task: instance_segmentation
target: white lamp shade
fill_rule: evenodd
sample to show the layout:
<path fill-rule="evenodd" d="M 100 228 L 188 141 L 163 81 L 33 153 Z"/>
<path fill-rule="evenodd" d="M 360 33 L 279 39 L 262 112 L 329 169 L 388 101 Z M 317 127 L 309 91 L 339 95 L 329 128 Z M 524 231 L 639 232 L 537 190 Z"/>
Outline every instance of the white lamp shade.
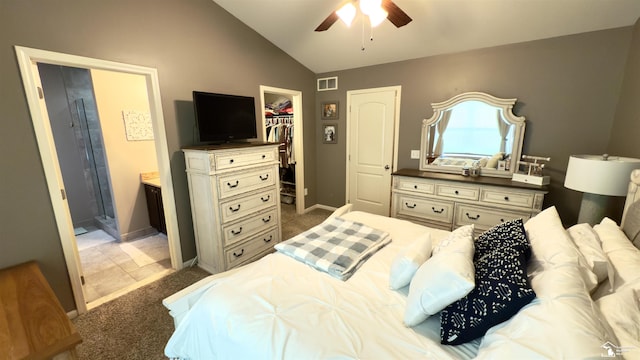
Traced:
<path fill-rule="evenodd" d="M 370 16 L 380 9 L 381 9 L 381 5 L 382 1 L 380 0 L 360 0 L 360 8 L 363 14 Z"/>
<path fill-rule="evenodd" d="M 612 196 L 626 196 L 631 172 L 635 169 L 640 168 L 640 159 L 610 156 L 607 160 L 601 155 L 571 155 L 569 161 L 564 186 L 568 188 L 582 192 L 601 195 Z"/>
<path fill-rule="evenodd" d="M 337 9 L 336 13 L 341 20 L 342 20 L 349 28 L 356 15 L 356 10 L 355 6 L 351 3 L 347 3 L 342 7 L 338 10 Z"/>
<path fill-rule="evenodd" d="M 369 15 L 370 22 L 372 27 L 375 27 L 379 25 L 387 18 L 388 14 L 388 12 L 381 8 L 379 8 L 375 10 Z"/>

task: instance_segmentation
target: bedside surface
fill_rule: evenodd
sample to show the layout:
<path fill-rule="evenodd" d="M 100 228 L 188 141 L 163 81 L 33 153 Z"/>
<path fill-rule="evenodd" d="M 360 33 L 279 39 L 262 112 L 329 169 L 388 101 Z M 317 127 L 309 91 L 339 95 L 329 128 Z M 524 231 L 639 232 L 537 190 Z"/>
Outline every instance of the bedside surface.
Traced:
<path fill-rule="evenodd" d="M 33 261 L 0 270 L 0 347 L 3 353 L 1 358 L 14 359 L 49 359 L 58 354 L 74 350 L 76 345 L 82 342 L 81 337 L 67 316 L 36 262 Z"/>

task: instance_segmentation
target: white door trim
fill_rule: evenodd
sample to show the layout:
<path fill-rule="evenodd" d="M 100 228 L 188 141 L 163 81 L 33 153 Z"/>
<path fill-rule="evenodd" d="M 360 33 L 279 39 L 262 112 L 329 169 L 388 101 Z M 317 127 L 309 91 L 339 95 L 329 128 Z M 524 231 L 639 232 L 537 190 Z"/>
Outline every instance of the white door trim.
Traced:
<path fill-rule="evenodd" d="M 163 191 L 162 194 L 172 268 L 180 270 L 183 266 L 170 165 L 169 154 L 160 95 L 157 69 L 133 65 L 36 49 L 19 46 L 15 46 L 16 55 L 35 132 L 44 171 L 65 258 L 78 313 L 85 313 L 87 309 L 82 288 L 80 265 L 73 227 L 67 201 L 62 199 L 61 192 L 64 188 L 50 125 L 46 114 L 42 114 L 37 87 L 37 73 L 32 65 L 37 62 L 82 68 L 90 68 L 123 72 L 145 76 L 147 84 L 150 108 L 160 180 Z"/>
<path fill-rule="evenodd" d="M 347 91 L 347 106 L 346 129 L 346 180 L 345 203 L 348 203 L 350 196 L 350 181 L 351 181 L 349 173 L 350 163 L 350 133 L 349 131 L 351 123 L 351 108 L 352 96 L 355 95 L 386 91 L 395 91 L 396 95 L 394 122 L 393 158 L 391 173 L 396 172 L 398 165 L 398 150 L 400 105 L 401 95 L 401 87 L 399 84 L 398 86 L 394 86 L 375 88 L 352 90 Z"/>
<path fill-rule="evenodd" d="M 296 192 L 296 214 L 303 214 L 305 209 L 305 193 L 304 168 L 303 124 L 302 101 L 302 92 L 298 91 L 260 85 L 261 109 L 262 139 L 266 142 L 266 131 L 265 124 L 266 118 L 264 110 L 265 108 L 265 100 L 264 96 L 265 92 L 270 93 L 286 95 L 292 97 L 292 104 L 294 111 L 293 115 L 294 127 L 294 150 L 296 162 L 295 172 Z"/>

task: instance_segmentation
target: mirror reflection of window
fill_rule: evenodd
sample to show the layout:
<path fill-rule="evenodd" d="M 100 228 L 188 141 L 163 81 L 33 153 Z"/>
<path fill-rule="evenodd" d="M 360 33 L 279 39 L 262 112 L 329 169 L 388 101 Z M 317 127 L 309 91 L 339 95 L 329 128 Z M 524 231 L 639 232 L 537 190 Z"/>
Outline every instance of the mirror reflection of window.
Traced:
<path fill-rule="evenodd" d="M 456 105 L 447 115 L 443 114 L 443 118 L 449 116 L 448 122 L 442 138 L 442 154 L 449 155 L 480 155 L 489 156 L 512 148 L 513 138 L 509 125 L 502 120 L 501 110 L 478 101 L 467 101 Z"/>

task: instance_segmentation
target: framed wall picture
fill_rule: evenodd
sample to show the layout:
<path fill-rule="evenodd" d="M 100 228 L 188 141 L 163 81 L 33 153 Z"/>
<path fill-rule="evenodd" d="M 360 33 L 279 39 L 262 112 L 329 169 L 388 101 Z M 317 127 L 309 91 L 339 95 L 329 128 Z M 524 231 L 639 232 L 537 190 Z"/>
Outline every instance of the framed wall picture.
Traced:
<path fill-rule="evenodd" d="M 321 119 L 326 120 L 337 120 L 338 118 L 338 111 L 339 105 L 338 101 L 329 101 L 327 102 L 323 102 L 321 108 Z"/>
<path fill-rule="evenodd" d="M 337 144 L 337 128 L 338 128 L 337 124 L 325 124 L 322 129 L 323 143 L 328 144 Z"/>

